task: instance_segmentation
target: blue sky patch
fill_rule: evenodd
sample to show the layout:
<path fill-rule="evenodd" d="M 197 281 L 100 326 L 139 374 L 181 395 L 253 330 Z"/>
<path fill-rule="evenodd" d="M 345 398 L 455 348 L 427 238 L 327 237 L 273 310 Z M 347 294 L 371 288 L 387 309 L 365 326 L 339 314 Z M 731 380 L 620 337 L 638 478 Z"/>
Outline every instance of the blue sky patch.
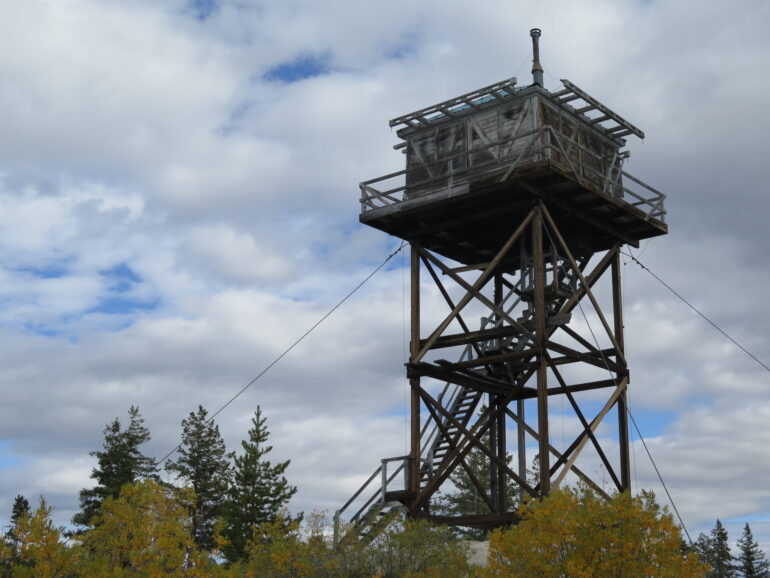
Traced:
<path fill-rule="evenodd" d="M 263 77 L 269 81 L 277 81 L 287 83 L 291 83 L 318 76 L 326 73 L 330 70 L 328 64 L 329 58 L 326 56 L 321 56 L 305 55 L 291 61 L 282 63 L 273 67 L 266 72 Z"/>
<path fill-rule="evenodd" d="M 645 439 L 663 434 L 667 427 L 671 425 L 677 417 L 677 413 L 673 411 L 644 409 L 645 410 L 631 408 L 631 412 L 640 430 L 642 435 Z M 635 428 L 630 423 L 629 428 L 629 435 L 631 440 L 639 439 Z"/>
<path fill-rule="evenodd" d="M 62 333 L 59 329 L 55 329 L 50 325 L 43 323 L 27 323 L 23 325 L 27 331 L 36 335 L 47 337 L 56 337 L 61 335 Z"/>
<path fill-rule="evenodd" d="M 61 278 L 67 273 L 67 269 L 61 264 L 55 264 L 41 267 L 26 267 L 18 268 L 17 271 L 30 274 L 36 277 L 46 279 Z"/>
<path fill-rule="evenodd" d="M 96 306 L 88 310 L 88 313 L 119 314 L 126 314 L 146 311 L 150 311 L 158 307 L 160 300 L 145 300 L 120 296 L 111 296 L 105 298 Z"/>
<path fill-rule="evenodd" d="M 142 282 L 142 278 L 125 263 L 122 263 L 112 268 L 101 272 L 101 274 L 111 280 L 112 284 L 109 288 L 110 292 L 121 293 L 128 292 L 134 284 Z"/>
<path fill-rule="evenodd" d="M 219 7 L 216 0 L 189 0 L 188 5 L 191 12 L 192 12 L 196 19 L 203 21 L 208 19 L 213 14 L 218 11 Z"/>
<path fill-rule="evenodd" d="M 397 60 L 403 59 L 415 53 L 416 52 L 417 36 L 416 34 L 405 35 L 404 40 L 386 52 L 386 58 Z"/>
<path fill-rule="evenodd" d="M 12 467 L 19 464 L 21 462 L 21 458 L 13 457 L 7 455 L 7 452 L 10 447 L 11 443 L 6 441 L 2 441 L 4 442 L 0 442 L 0 469 L 5 468 Z"/>

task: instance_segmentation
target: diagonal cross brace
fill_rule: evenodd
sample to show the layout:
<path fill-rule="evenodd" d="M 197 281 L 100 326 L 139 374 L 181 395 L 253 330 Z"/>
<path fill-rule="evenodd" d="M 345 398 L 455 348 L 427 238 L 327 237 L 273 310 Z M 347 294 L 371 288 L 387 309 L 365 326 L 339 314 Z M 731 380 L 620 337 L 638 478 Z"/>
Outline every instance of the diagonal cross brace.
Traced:
<path fill-rule="evenodd" d="M 454 308 L 447 318 L 436 328 L 417 355 L 410 361 L 417 362 L 427 353 L 438 338 L 459 313 L 471 300 L 475 293 L 478 298 L 484 297 L 478 293 L 479 289 L 483 286 L 499 264 L 515 243 L 532 220 L 534 213 L 534 209 L 528 215 L 484 270 L 472 286 L 471 291 L 465 294 Z M 437 261 L 433 256 L 426 252 L 420 250 L 422 256 L 427 257 L 433 261 L 444 271 L 443 264 Z"/>
<path fill-rule="evenodd" d="M 534 489 L 511 469 L 505 462 L 491 452 L 479 439 L 489 427 L 492 420 L 502 413 L 511 399 L 507 397 L 501 405 L 498 410 L 494 411 L 490 408 L 484 413 L 472 430 L 469 430 L 426 392 L 420 387 L 419 392 L 426 405 L 431 405 L 435 408 L 464 435 L 467 442 L 462 448 L 458 445 L 455 449 L 446 459 L 439 473 L 423 491 L 421 496 L 415 502 L 416 507 L 420 507 L 451 472 L 451 469 L 448 464 L 457 458 L 463 459 L 473 445 L 477 447 L 500 466 L 511 478 L 528 491 L 531 495 L 536 496 Z M 472 431 L 478 428 L 477 432 Z"/>
<path fill-rule="evenodd" d="M 595 432 L 600 423 L 615 403 L 619 397 L 625 390 L 629 380 L 625 376 L 618 384 L 610 399 L 607 401 L 602 409 L 592 421 L 590 425 L 590 431 Z M 554 481 L 553 485 L 558 486 L 562 482 L 587 443 L 588 437 L 585 431 L 579 435 L 577 445 L 572 452 L 563 469 Z"/>
<path fill-rule="evenodd" d="M 604 315 L 585 278 L 577 265 L 573 255 L 560 233 L 553 219 L 544 204 L 541 203 L 542 212 L 553 231 L 566 256 L 585 289 L 586 293 L 602 323 L 607 334 L 616 350 L 617 356 L 622 362 L 625 366 L 626 361 L 621 348 L 616 339 L 613 332 L 610 328 Z"/>

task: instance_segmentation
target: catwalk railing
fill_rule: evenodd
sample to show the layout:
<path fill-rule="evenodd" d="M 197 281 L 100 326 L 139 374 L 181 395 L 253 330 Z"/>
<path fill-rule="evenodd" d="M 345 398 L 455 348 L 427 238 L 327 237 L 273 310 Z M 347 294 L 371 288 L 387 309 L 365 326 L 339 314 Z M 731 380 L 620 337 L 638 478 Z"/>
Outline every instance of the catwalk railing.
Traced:
<path fill-rule="evenodd" d="M 429 199 L 431 195 L 443 193 L 454 195 L 467 191 L 470 183 L 496 181 L 502 183 L 514 176 L 517 170 L 547 160 L 567 173 L 581 186 L 605 197 L 619 200 L 642 211 L 647 218 L 665 222 L 666 212 L 664 205 L 666 195 L 622 169 L 622 164 L 628 153 L 618 152 L 609 158 L 600 156 L 594 151 L 547 124 L 539 129 L 464 150 L 442 158 L 366 181 L 360 184 L 362 213 L 396 205 L 417 198 Z M 428 174 L 427 178 L 415 179 L 414 174 Z M 513 150 L 518 151 L 515 156 L 508 156 Z M 457 166 L 464 167 L 459 172 Z"/>

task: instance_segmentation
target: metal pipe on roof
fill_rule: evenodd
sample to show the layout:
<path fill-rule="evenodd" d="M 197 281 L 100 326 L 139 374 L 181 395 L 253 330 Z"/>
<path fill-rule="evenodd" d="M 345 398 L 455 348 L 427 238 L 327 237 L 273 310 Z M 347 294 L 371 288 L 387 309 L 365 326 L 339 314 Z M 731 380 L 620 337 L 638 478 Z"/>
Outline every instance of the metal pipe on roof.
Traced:
<path fill-rule="evenodd" d="M 533 47 L 533 64 L 532 66 L 533 84 L 543 87 L 543 69 L 539 60 L 539 38 L 541 35 L 541 30 L 538 28 L 534 28 L 530 30 L 530 35 L 532 39 Z"/>

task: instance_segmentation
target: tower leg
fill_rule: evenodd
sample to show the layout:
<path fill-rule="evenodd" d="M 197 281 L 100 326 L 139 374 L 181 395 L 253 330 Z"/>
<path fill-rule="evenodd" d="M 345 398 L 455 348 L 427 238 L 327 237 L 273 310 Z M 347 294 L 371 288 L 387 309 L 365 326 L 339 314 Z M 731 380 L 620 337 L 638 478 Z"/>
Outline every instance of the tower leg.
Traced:
<path fill-rule="evenodd" d="M 547 363 L 546 358 L 543 354 L 547 337 L 546 332 L 545 285 L 545 268 L 543 244 L 543 220 L 542 213 L 539 209 L 532 223 L 532 233 L 534 284 L 535 342 L 536 346 L 539 350 L 537 372 L 538 428 L 539 439 L 538 458 L 540 485 L 540 496 L 547 496 L 550 491 L 550 471 L 548 405 L 547 378 Z"/>
<path fill-rule="evenodd" d="M 631 492 L 630 462 L 629 455 L 629 434 L 628 423 L 627 390 L 624 390 L 619 397 L 617 405 L 620 458 L 620 474 L 622 490 Z M 620 348 L 624 348 L 623 320 L 622 309 L 622 289 L 621 282 L 620 253 L 618 252 L 612 262 L 612 283 L 614 327 L 615 339 Z M 620 353 L 624 356 L 624 351 Z"/>
<path fill-rule="evenodd" d="M 420 484 L 420 377 L 410 377 L 411 401 L 411 412 L 410 432 L 411 444 L 409 456 L 409 482 L 408 487 L 409 497 L 408 501 L 413 502 L 418 495 Z M 411 274 L 410 278 L 411 316 L 410 361 L 414 361 L 419 353 L 420 349 L 420 260 L 417 248 L 412 244 L 411 249 Z"/>
<path fill-rule="evenodd" d="M 526 428 L 524 400 L 521 399 L 516 401 L 517 431 L 517 439 L 518 473 L 520 478 L 526 480 L 527 476 L 526 437 Z M 519 502 L 523 503 L 527 495 L 526 491 L 522 485 L 519 489 Z"/>

